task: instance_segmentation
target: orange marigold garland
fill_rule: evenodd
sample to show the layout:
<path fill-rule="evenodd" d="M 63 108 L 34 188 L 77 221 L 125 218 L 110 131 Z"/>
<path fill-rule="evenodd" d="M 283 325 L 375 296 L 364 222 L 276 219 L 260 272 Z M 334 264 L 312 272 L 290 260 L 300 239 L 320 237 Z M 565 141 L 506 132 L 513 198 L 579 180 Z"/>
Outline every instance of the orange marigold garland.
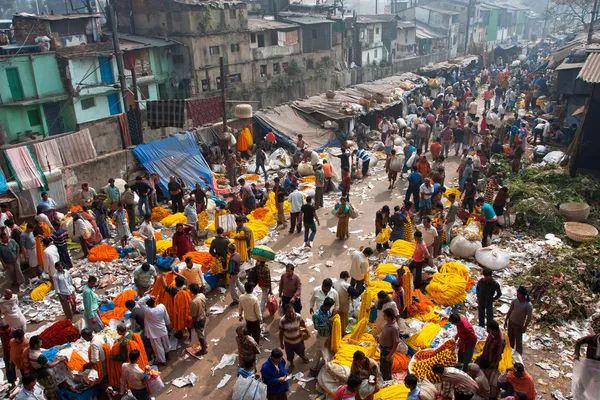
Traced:
<path fill-rule="evenodd" d="M 88 258 L 89 261 L 94 262 L 100 261 L 111 262 L 119 258 L 119 254 L 114 247 L 108 244 L 101 244 L 91 249 Z"/>
<path fill-rule="evenodd" d="M 129 300 L 134 300 L 138 293 L 134 290 L 130 289 L 124 291 L 118 295 L 117 295 L 113 301 L 115 305 L 115 307 L 125 307 L 125 303 Z"/>

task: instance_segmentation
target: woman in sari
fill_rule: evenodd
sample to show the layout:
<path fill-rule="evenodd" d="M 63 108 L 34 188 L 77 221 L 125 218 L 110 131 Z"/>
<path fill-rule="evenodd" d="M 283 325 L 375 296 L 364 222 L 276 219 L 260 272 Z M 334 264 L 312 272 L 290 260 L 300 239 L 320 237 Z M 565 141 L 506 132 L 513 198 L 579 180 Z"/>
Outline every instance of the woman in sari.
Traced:
<path fill-rule="evenodd" d="M 107 211 L 105 206 L 102 201 L 95 201 L 92 206 L 92 210 L 95 217 L 95 221 L 100 232 L 103 238 L 106 239 L 111 237 L 109 229 L 106 221 L 107 217 Z"/>
<path fill-rule="evenodd" d="M 336 238 L 340 240 L 347 239 L 349 236 L 349 214 L 351 205 L 347 201 L 345 197 L 341 197 L 339 203 L 335 206 L 334 210 L 338 218 L 337 230 L 336 234 Z"/>
<path fill-rule="evenodd" d="M 35 226 L 32 232 L 35 238 L 36 244 L 36 256 L 37 262 L 39 266 L 43 266 L 44 262 L 43 253 L 44 247 L 42 243 L 42 240 L 51 236 L 53 230 L 51 226 L 47 221 L 49 221 L 47 216 L 41 212 L 34 217 L 35 221 Z"/>
<path fill-rule="evenodd" d="M 92 226 L 93 230 L 93 234 L 87 239 L 88 245 L 92 246 L 100 243 L 103 239 L 94 217 L 90 212 L 88 206 L 82 206 L 82 210 L 83 210 L 80 214 L 81 218 L 89 222 Z"/>

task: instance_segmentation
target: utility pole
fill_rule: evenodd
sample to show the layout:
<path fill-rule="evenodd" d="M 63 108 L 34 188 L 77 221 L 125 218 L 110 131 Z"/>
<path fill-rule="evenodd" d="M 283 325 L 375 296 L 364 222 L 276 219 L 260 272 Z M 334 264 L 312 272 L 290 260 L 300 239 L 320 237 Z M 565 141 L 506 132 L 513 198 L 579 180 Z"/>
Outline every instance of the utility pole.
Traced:
<path fill-rule="evenodd" d="M 126 112 L 128 108 L 127 89 L 127 83 L 124 68 L 123 54 L 121 50 L 118 38 L 116 13 L 112 5 L 108 4 L 107 6 L 111 29 L 112 33 L 112 37 L 114 46 L 114 51 L 116 58 L 120 84 L 124 107 Z"/>
<path fill-rule="evenodd" d="M 591 44 L 592 43 L 593 29 L 594 22 L 596 18 L 598 4 L 598 0 L 595 0 L 594 3 L 591 15 L 591 20 L 589 26 L 587 42 L 587 44 Z"/>
<path fill-rule="evenodd" d="M 378 12 L 378 0 L 375 0 L 375 13 L 377 16 Z"/>
<path fill-rule="evenodd" d="M 226 81 L 225 72 L 224 61 L 223 57 L 220 57 L 220 69 L 221 91 L 222 102 L 223 114 L 223 133 L 227 132 L 227 121 L 226 98 Z"/>
<path fill-rule="evenodd" d="M 466 32 L 465 37 L 465 49 L 464 54 L 466 55 L 468 54 L 469 36 L 470 27 L 471 19 L 471 13 L 473 4 L 473 0 L 469 0 L 467 14 Z"/>

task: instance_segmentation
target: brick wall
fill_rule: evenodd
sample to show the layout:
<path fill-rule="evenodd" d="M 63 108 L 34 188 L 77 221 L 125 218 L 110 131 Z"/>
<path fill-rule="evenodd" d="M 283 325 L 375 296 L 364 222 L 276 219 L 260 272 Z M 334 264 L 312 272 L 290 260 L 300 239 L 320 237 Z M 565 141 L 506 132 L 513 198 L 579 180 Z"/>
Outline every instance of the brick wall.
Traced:
<path fill-rule="evenodd" d="M 13 19 L 13 23 L 16 42 L 20 44 L 35 44 L 35 38 L 41 36 L 51 36 L 49 23 L 47 21 L 43 21 L 15 16 Z"/>

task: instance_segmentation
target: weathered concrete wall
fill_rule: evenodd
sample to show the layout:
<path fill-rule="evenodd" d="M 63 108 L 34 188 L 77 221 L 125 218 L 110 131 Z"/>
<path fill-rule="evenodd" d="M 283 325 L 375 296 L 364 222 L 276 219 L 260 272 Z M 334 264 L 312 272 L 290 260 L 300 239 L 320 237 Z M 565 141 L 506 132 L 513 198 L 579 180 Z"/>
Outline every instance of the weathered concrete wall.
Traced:
<path fill-rule="evenodd" d="M 143 169 L 130 150 L 119 150 L 90 161 L 63 167 L 62 172 L 62 179 L 65 186 L 65 192 L 68 204 L 72 204 L 76 202 L 74 199 L 80 191 L 81 183 L 87 182 L 98 191 L 103 187 L 107 185 L 109 178 L 120 178 L 126 181 L 132 181 Z"/>

